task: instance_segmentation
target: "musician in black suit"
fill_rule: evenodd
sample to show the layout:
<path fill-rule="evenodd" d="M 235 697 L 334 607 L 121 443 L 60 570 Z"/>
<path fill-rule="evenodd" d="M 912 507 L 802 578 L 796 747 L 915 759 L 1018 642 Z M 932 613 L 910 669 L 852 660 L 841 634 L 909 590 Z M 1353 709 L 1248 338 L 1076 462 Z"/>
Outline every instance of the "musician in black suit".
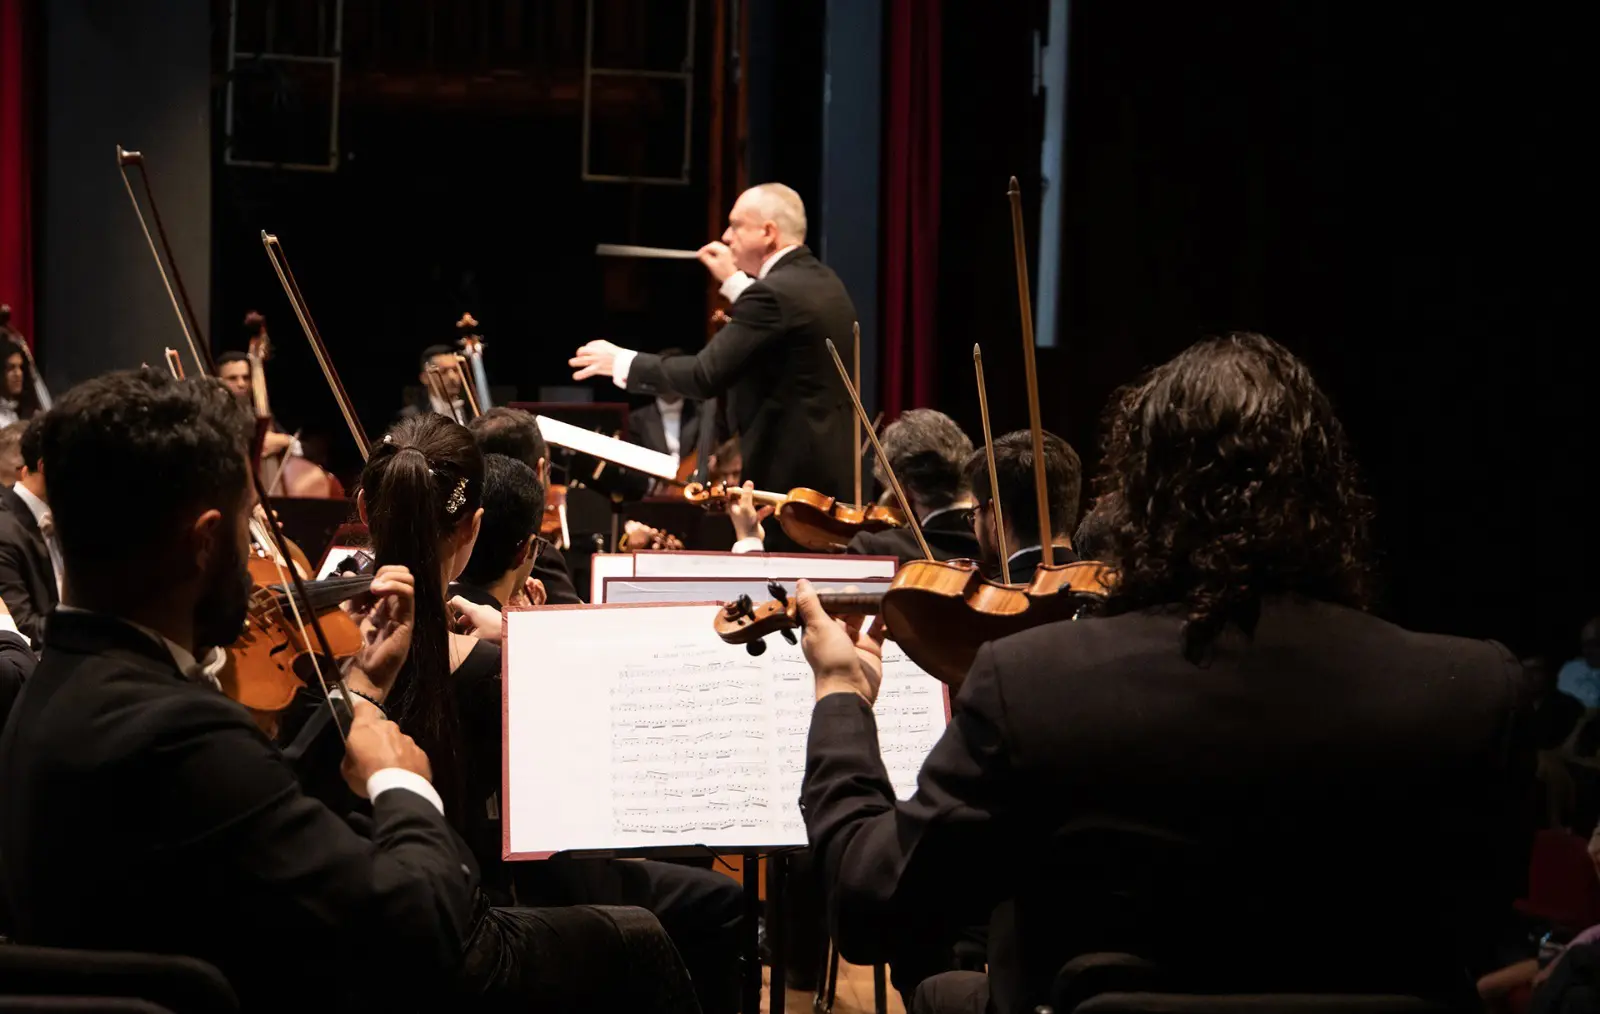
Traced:
<path fill-rule="evenodd" d="M 496 407 L 473 419 L 469 426 L 483 454 L 503 454 L 523 462 L 533 468 L 542 486 L 547 488 L 550 476 L 548 447 L 533 416 L 519 409 Z M 542 584 L 548 605 L 564 605 L 581 603 L 562 551 L 543 538 L 535 542 L 535 559 L 529 575 Z M 538 533 L 537 521 L 531 532 Z"/>
<path fill-rule="evenodd" d="M 880 438 L 884 451 L 916 514 L 935 560 L 979 559 L 980 549 L 969 514 L 975 504 L 964 468 L 973 451 L 971 440 L 949 416 L 931 409 L 912 409 L 903 413 L 883 431 Z M 863 555 L 893 555 L 903 563 L 925 557 L 910 527 L 874 533 L 862 532 L 852 538 L 846 551 Z M 873 474 L 882 487 L 890 487 L 881 463 L 874 461 Z"/>
<path fill-rule="evenodd" d="M 39 414 L 30 420 L 19 444 L 23 459 L 22 477 L 12 488 L 0 487 L 0 596 L 10 613 L 16 629 L 39 646 L 42 642 L 45 619 L 60 600 L 62 574 L 60 570 L 59 553 L 40 454 L 40 433 L 46 414 Z"/>
<path fill-rule="evenodd" d="M 179 382 L 148 370 L 98 378 L 68 393 L 49 414 L 40 442 L 52 475 L 62 554 L 72 583 L 69 601 L 50 620 L 42 661 L 21 692 L 0 743 L 0 873 L 15 939 L 23 943 L 191 954 L 218 965 L 249 1009 L 283 1010 L 329 994 L 354 965 L 409 969 L 419 990 L 447 982 L 458 966 L 470 919 L 475 878 L 437 805 L 425 756 L 365 701 L 346 756 L 346 779 L 372 800 L 373 834 L 369 841 L 300 790 L 293 773 L 244 710 L 206 682 L 194 660 L 207 645 L 232 642 L 244 618 L 250 582 L 244 568 L 251 503 L 246 466 L 249 417 L 219 383 Z M 396 630 L 364 656 L 351 682 L 379 700 L 409 641 L 404 591 L 397 595 Z M 104 501 L 107 488 L 142 490 L 114 507 Z"/>
<path fill-rule="evenodd" d="M 877 693 L 879 645 L 824 617 L 808 584 L 798 594 L 817 689 L 801 800 L 810 842 L 823 869 L 840 953 L 856 963 L 889 958 L 898 985 L 908 987 L 920 971 L 895 957 L 980 913 L 992 915 L 988 974 L 948 973 L 922 983 L 911 1009 L 1022 1013 L 1050 1000 L 1050 984 L 1065 961 L 1088 952 L 1132 952 L 1160 966 L 1170 988 L 1220 992 L 1353 992 L 1414 994 L 1477 1010 L 1474 982 L 1526 859 L 1531 756 L 1522 731 L 1526 678 L 1516 659 L 1499 644 L 1408 632 L 1365 612 L 1371 580 L 1366 506 L 1338 420 L 1301 363 L 1266 337 L 1239 333 L 1200 343 L 1153 372 L 1117 406 L 1104 465 L 1113 505 L 1110 544 L 1120 578 L 1107 616 L 1048 625 L 983 646 L 953 705 L 950 725 L 923 765 L 914 797 L 898 803 L 879 754 L 871 703 Z"/>
<path fill-rule="evenodd" d="M 629 412 L 628 441 L 682 459 L 698 448 L 699 421 L 696 404 L 672 392 L 664 392 L 655 396 L 651 402 Z M 682 349 L 666 349 L 659 354 L 664 357 L 682 355 Z"/>
<path fill-rule="evenodd" d="M 700 257 L 731 302 L 730 320 L 697 355 L 667 357 L 625 349 L 606 341 L 592 341 L 578 350 L 570 361 L 577 380 L 606 375 L 631 393 L 654 395 L 668 392 L 699 400 L 716 398 L 729 432 L 740 434 L 744 476 L 763 488 L 782 491 L 805 486 L 836 495 L 845 491 L 853 477 L 850 403 L 823 341 L 831 338 L 846 364 L 851 361 L 856 310 L 839 278 L 805 247 L 806 223 L 804 204 L 793 190 L 780 184 L 764 184 L 746 191 L 736 201 L 721 241 L 701 247 Z"/>
<path fill-rule="evenodd" d="M 990 577 L 1000 577 L 1000 546 L 1005 545 L 1012 582 L 1026 584 L 1043 558 L 1031 432 L 1015 430 L 994 440 L 996 483 L 991 487 L 986 452 L 980 448 L 968 457 L 965 473 L 979 503 L 971 519 Z M 1077 523 L 1082 482 L 1080 457 L 1065 440 L 1047 431 L 1042 435 L 1053 564 L 1078 562 L 1070 540 Z M 999 500 L 999 522 L 994 505 Z"/>
<path fill-rule="evenodd" d="M 4 726 L 12 705 L 22 686 L 35 669 L 37 661 L 28 639 L 15 630 L 4 604 L 0 600 L 0 729 Z"/>
<path fill-rule="evenodd" d="M 344 673 L 353 713 L 346 744 L 330 734 L 308 740 L 304 764 L 329 742 L 342 754 L 343 794 L 363 809 L 349 821 L 301 788 L 319 772 L 297 771 L 195 660 L 209 646 L 234 643 L 246 616 L 253 585 L 247 572 L 251 417 L 219 382 L 203 378 L 179 381 L 149 369 L 100 377 L 69 391 L 48 415 L 40 444 L 52 481 L 70 595 L 49 622 L 44 657 L 23 687 L 0 741 L 0 889 L 9 935 L 21 943 L 193 955 L 217 965 L 249 1011 L 308 1009 L 693 1009 L 691 988 L 658 923 L 638 909 L 492 909 L 479 891 L 475 858 L 447 822 L 428 758 L 380 710 L 412 645 L 414 577 L 402 567 L 380 567 L 370 587 L 375 604 L 362 621 L 363 646 Z M 140 489 L 142 495 L 108 508 L 105 489 Z M 327 701 L 315 713 L 326 727 Z"/>

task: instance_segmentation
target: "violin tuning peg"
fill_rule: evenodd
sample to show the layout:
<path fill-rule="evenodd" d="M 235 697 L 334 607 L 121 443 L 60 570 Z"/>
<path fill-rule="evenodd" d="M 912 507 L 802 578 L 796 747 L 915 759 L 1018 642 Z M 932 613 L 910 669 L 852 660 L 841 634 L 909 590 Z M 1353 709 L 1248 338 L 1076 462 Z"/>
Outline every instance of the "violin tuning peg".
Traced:
<path fill-rule="evenodd" d="M 754 610 L 753 601 L 749 595 L 740 595 L 738 599 L 732 604 L 735 616 L 742 617 L 753 620 L 754 618 Z"/>
<path fill-rule="evenodd" d="M 788 603 L 787 592 L 783 585 L 773 579 L 768 584 L 768 589 L 770 596 L 786 607 Z"/>
<path fill-rule="evenodd" d="M 787 642 L 791 645 L 797 644 L 797 638 L 793 630 L 788 628 L 786 628 L 780 631 L 781 634 Z"/>
<path fill-rule="evenodd" d="M 760 656 L 766 651 L 767 646 L 764 640 L 757 640 L 746 643 L 746 648 L 749 654 L 753 656 Z"/>

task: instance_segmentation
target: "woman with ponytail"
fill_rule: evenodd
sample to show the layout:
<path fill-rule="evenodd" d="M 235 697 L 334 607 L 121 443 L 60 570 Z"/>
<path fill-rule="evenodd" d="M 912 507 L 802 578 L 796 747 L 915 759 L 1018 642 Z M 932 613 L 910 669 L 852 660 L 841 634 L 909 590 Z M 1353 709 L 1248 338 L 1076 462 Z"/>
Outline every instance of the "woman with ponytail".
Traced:
<path fill-rule="evenodd" d="M 402 420 L 375 446 L 363 473 L 356 506 L 370 533 L 377 565 L 405 565 L 415 577 L 415 616 L 410 653 L 383 705 L 389 716 L 427 752 L 448 818 L 469 846 L 480 868 L 483 898 L 477 922 L 465 947 L 463 984 L 494 1008 L 534 1011 L 697 1010 L 694 991 L 679 958 L 655 917 L 643 909 L 578 906 L 557 908 L 489 907 L 513 902 L 508 865 L 501 860 L 498 801 L 502 752 L 500 650 L 497 645 L 453 632 L 445 594 L 470 560 L 482 521 L 484 461 L 471 433 L 455 421 L 431 412 Z"/>

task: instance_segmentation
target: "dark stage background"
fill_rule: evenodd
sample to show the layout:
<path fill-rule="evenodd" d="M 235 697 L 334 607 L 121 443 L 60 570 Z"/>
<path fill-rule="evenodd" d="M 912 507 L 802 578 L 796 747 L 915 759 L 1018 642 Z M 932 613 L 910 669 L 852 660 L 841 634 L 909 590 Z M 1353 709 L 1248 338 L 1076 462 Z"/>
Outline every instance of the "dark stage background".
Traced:
<path fill-rule="evenodd" d="M 1039 352 L 1046 426 L 1066 434 L 1095 467 L 1099 411 L 1113 389 L 1210 330 L 1265 330 L 1307 359 L 1340 408 L 1378 501 L 1387 615 L 1419 628 L 1502 638 L 1520 652 L 1574 653 L 1578 625 L 1596 609 L 1594 532 L 1582 473 L 1595 454 L 1590 392 L 1596 359 L 1583 316 L 1576 195 L 1588 192 L 1582 135 L 1591 118 L 1579 80 L 1580 33 L 1556 15 L 1521 9 L 1309 3 L 1206 5 L 1078 0 L 1072 6 L 1060 347 Z M 352 51 L 341 128 L 348 161 L 332 176 L 215 168 L 215 314 L 223 347 L 246 307 L 265 310 L 284 350 L 271 368 L 277 407 L 287 423 L 330 432 L 338 465 L 352 466 L 352 452 L 260 250 L 259 229 L 277 231 L 369 429 L 380 431 L 415 372 L 415 355 L 469 308 L 483 323 L 492 377 L 531 396 L 540 384 L 566 382 L 565 356 L 591 336 L 652 348 L 696 343 L 704 331 L 705 277 L 694 264 L 596 261 L 595 241 L 691 246 L 706 237 L 705 95 L 697 95 L 693 184 L 678 189 L 579 182 L 579 108 L 571 50 L 551 42 L 532 83 L 521 92 L 474 82 L 470 54 L 435 70 L 421 94 L 384 85 Z M 1005 179 L 1022 178 L 1035 243 L 1043 102 L 1032 94 L 1033 30 L 1044 25 L 1043 5 L 944 3 L 942 194 L 937 352 L 940 405 L 976 432 L 970 344 L 983 342 L 999 428 L 1026 424 Z M 823 27 L 814 7 L 788 5 L 753 36 L 751 80 L 773 90 L 763 105 L 752 99 L 752 160 L 817 204 Z M 671 107 L 619 93 L 618 120 L 656 130 Z M 702 2 L 697 60 L 705 67 L 711 21 Z M 628 41 L 647 55 L 671 30 Z"/>

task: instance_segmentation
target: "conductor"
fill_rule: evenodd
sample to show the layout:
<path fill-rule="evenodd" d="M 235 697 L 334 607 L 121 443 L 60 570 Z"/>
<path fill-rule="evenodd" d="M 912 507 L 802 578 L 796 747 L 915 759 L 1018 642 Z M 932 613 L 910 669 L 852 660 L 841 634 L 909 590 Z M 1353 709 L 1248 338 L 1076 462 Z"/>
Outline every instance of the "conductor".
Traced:
<path fill-rule="evenodd" d="M 794 189 L 770 182 L 746 190 L 734 203 L 722 240 L 708 243 L 697 254 L 730 302 L 729 321 L 697 355 L 663 356 L 621 348 L 605 340 L 590 341 L 571 357 L 575 381 L 605 375 L 630 393 L 721 400 L 720 411 L 729 431 L 739 435 L 745 476 L 762 488 L 783 491 L 802 486 L 841 496 L 853 480 L 851 412 L 847 396 L 823 341 L 831 338 L 847 361 L 851 356 L 856 309 L 839 278 L 804 245 L 807 227 L 804 204 Z"/>

